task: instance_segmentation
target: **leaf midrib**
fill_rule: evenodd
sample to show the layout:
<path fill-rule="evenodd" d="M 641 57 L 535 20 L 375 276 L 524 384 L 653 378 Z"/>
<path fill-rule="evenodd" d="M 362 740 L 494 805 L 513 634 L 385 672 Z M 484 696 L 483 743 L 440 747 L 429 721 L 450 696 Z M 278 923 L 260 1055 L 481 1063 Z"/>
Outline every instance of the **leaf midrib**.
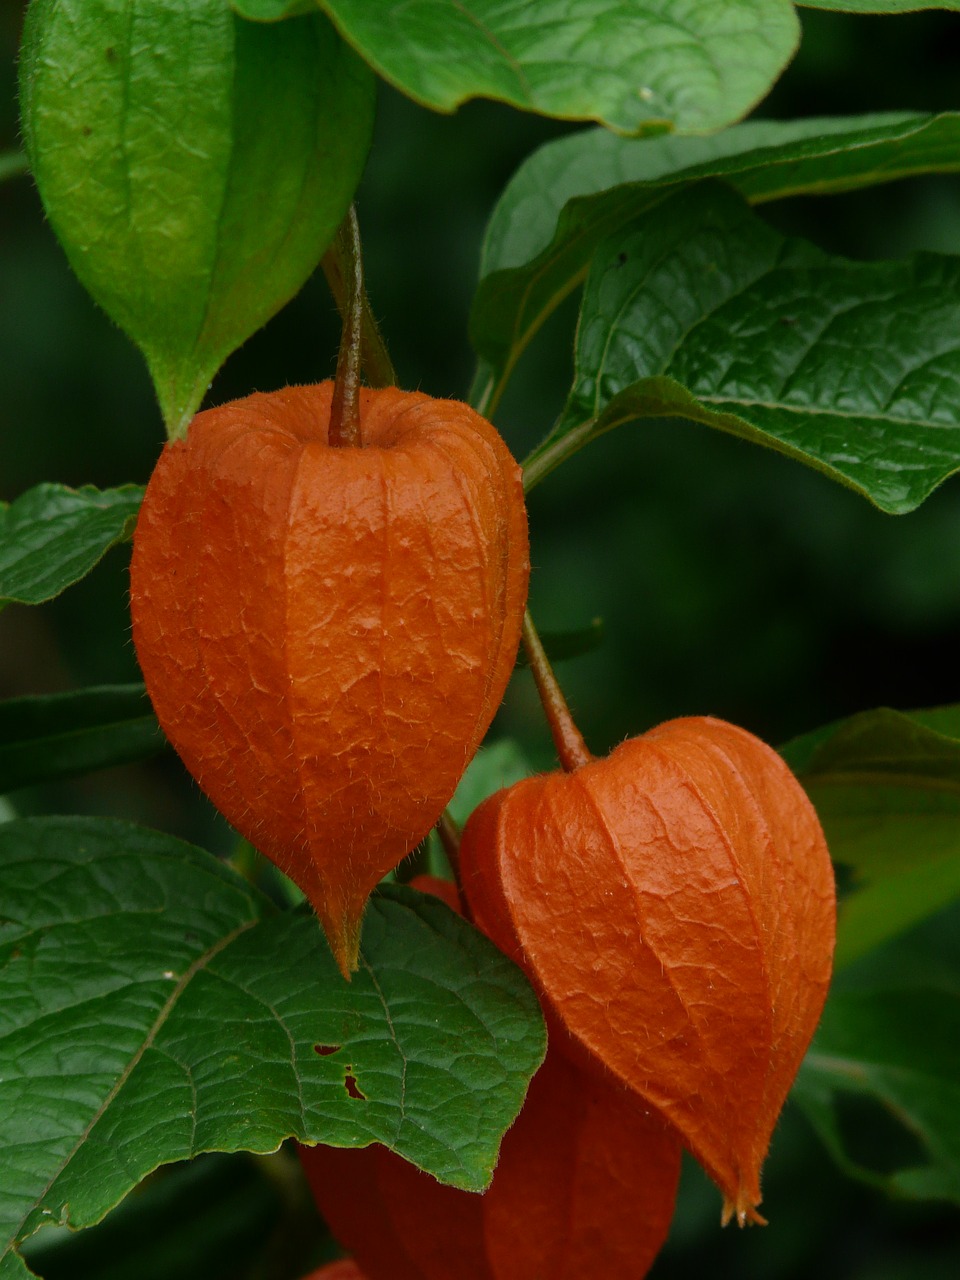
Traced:
<path fill-rule="evenodd" d="M 155 1019 L 153 1024 L 137 1050 L 131 1057 L 109 1092 L 89 1120 L 70 1152 L 50 1178 L 40 1194 L 25 1208 L 8 1243 L 0 1254 L 0 1261 L 14 1250 L 21 1239 L 21 1233 L 29 1215 L 41 1207 L 42 1203 L 122 1089 L 147 1051 L 152 1046 L 190 981 L 216 957 L 239 937 L 257 924 L 259 920 L 253 919 L 244 922 L 218 940 L 192 962 L 176 984 Z"/>

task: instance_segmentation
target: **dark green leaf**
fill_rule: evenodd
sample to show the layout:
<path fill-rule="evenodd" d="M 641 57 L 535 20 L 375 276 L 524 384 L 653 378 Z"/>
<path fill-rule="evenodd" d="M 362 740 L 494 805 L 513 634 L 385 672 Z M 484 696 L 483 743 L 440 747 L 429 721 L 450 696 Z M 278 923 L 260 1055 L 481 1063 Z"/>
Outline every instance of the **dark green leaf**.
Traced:
<path fill-rule="evenodd" d="M 166 744 L 142 684 L 95 687 L 64 694 L 22 697 L 0 702 L 0 793 L 35 784 L 147 758 L 163 750 Z"/>
<path fill-rule="evenodd" d="M 26 154 L 18 151 L 13 151 L 0 154 L 0 181 L 26 174 L 29 170 Z"/>
<path fill-rule="evenodd" d="M 619 138 L 602 129 L 585 130 L 542 146 L 520 167 L 495 208 L 485 237 L 479 286 L 471 318 L 472 341 L 483 359 L 474 398 L 487 409 L 495 402 L 512 367 L 543 321 L 581 281 L 597 244 L 641 214 L 656 196 L 656 186 L 717 176 L 725 178 L 754 203 L 799 193 L 823 194 L 881 183 L 919 173 L 960 169 L 960 112 L 938 115 L 898 114 L 791 121 L 751 121 L 708 137 Z"/>
<path fill-rule="evenodd" d="M 413 99 L 439 111 L 451 111 L 470 97 L 487 97 L 550 116 L 598 120 L 623 133 L 657 130 L 705 131 L 719 128 L 743 116 L 765 94 L 794 51 L 800 33 L 795 13 L 788 0 L 725 0 L 724 5 L 705 5 L 695 0 L 650 0 L 640 7 L 631 0 L 594 0 L 572 7 L 568 0 L 467 0 L 319 0 L 344 35 L 380 74 Z M 274 7 L 243 0 L 242 12 Z"/>
<path fill-rule="evenodd" d="M 544 631 L 540 633 L 540 638 L 549 659 L 553 662 L 557 662 L 587 654 L 597 649 L 603 643 L 604 629 L 602 618 L 595 618 L 587 626 L 561 631 Z M 525 650 L 521 645 L 517 659 L 517 667 L 525 667 L 529 665 Z"/>
<path fill-rule="evenodd" d="M 51 599 L 85 576 L 114 545 L 131 538 L 144 489 L 133 485 L 101 491 L 87 485 L 77 490 L 54 484 L 41 484 L 29 490 L 9 506 L 0 507 L 0 607 L 11 602 L 35 604 Z"/>
<path fill-rule="evenodd" d="M 272 22 L 309 13 L 316 10 L 318 6 L 318 0 L 231 0 L 231 7 L 240 15 L 254 21 Z"/>
<path fill-rule="evenodd" d="M 849 1172 L 902 1197 L 960 1201 L 960 990 L 898 990 L 834 994 L 830 998 L 812 1048 L 803 1065 L 791 1097 L 802 1107 L 837 1160 Z M 849 1149 L 838 1117 L 838 1103 L 849 1097 L 878 1103 L 919 1142 L 920 1154 L 891 1170 L 866 1167 Z"/>
<path fill-rule="evenodd" d="M 25 1242 L 21 1252 L 30 1267 L 42 1276 L 86 1280 L 219 1280 L 249 1275 L 253 1259 L 276 1261 L 277 1233 L 291 1230 L 292 1222 L 283 1220 L 283 1193 L 295 1194 L 296 1183 L 290 1178 L 284 1153 L 269 1159 L 217 1154 L 162 1170 L 120 1204 L 100 1225 L 78 1233 L 62 1227 L 45 1228 Z"/>
<path fill-rule="evenodd" d="M 286 1138 L 354 1147 L 380 1141 L 447 1183 L 478 1191 L 488 1184 L 501 1136 L 520 1108 L 528 1079 L 544 1056 L 544 1033 L 537 1000 L 517 969 L 473 928 L 438 901 L 395 886 L 371 900 L 365 920 L 360 970 L 349 984 L 340 977 L 315 919 L 307 912 L 264 916 L 265 900 L 210 856 L 171 838 L 111 820 L 32 819 L 0 825 L 0 1204 L 0 1276 L 15 1275 L 13 1249 L 47 1220 L 91 1226 L 156 1166 L 212 1150 L 272 1151 Z"/>
<path fill-rule="evenodd" d="M 786 745 L 782 752 L 807 790 L 820 817 L 834 860 L 853 870 L 853 889 L 840 903 L 836 963 L 838 970 L 960 898 L 960 705 L 909 714 L 882 708 L 827 726 Z"/>
<path fill-rule="evenodd" d="M 292 296 L 316 266 L 352 198 L 369 145 L 373 113 L 373 77 L 321 14 L 272 25 L 252 24 L 235 17 L 221 0 L 159 6 L 146 0 L 119 6 L 109 0 L 32 0 L 20 59 L 24 137 L 46 212 L 80 280 L 145 354 L 170 434 L 182 433 L 223 360 Z"/>
<path fill-rule="evenodd" d="M 813 785 L 834 785 L 865 781 L 886 781 L 908 785 L 922 785 L 926 782 L 956 784 L 960 789 L 960 709 L 958 705 L 907 712 L 885 708 L 864 712 L 820 728 L 785 745 L 780 752 L 802 780 Z"/>
<path fill-rule="evenodd" d="M 554 432 L 527 461 L 529 486 L 586 442 L 626 421 L 680 416 L 781 451 L 850 486 L 890 513 L 911 511 L 960 465 L 960 259 L 925 253 L 901 262 L 864 263 L 833 257 L 803 241 L 783 237 L 755 215 L 739 195 L 717 183 L 662 192 L 647 214 L 598 250 L 585 289 L 578 334 L 574 388 Z"/>

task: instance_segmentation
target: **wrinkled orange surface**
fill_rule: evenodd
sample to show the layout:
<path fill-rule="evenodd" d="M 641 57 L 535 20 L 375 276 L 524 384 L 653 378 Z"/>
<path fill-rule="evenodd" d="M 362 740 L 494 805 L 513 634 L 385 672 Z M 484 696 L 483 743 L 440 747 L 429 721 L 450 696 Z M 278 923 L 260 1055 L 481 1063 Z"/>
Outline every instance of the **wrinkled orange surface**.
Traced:
<path fill-rule="evenodd" d="M 519 1117 L 504 1137 L 492 1184 L 483 1197 L 442 1185 L 385 1148 L 339 1149 L 321 1146 L 297 1148 L 320 1211 L 340 1243 L 353 1254 L 366 1280 L 588 1280 L 642 1280 L 666 1238 L 675 1205 L 681 1151 L 676 1137 L 611 1075 L 583 1072 L 552 1046 L 532 1082 Z M 429 876 L 417 876 L 410 884 L 459 908 L 456 887 Z"/>
<path fill-rule="evenodd" d="M 301 887 L 317 911 L 341 970 L 355 968 L 362 910 L 371 889 L 434 825 L 498 707 L 515 661 L 530 569 L 520 471 L 494 428 L 466 405 L 393 389 L 361 390 L 362 448 L 331 448 L 325 443 L 333 383 L 255 395 L 196 415 L 184 440 L 166 447 L 151 478 L 136 529 L 131 574 L 131 606 L 136 650 L 159 721 L 191 773 L 230 822 Z"/>
<path fill-rule="evenodd" d="M 688 718 L 667 723 L 576 770 L 527 779 L 483 802 L 464 829 L 460 857 L 465 894 L 478 924 L 528 971 L 554 1018 L 562 1022 L 582 1051 L 602 1063 L 673 1125 L 725 1194 L 725 1216 L 759 1221 L 760 1170 L 775 1122 L 822 1011 L 830 976 L 835 935 L 835 898 L 832 868 L 817 817 L 800 786 L 777 754 L 744 730 L 711 718 Z"/>

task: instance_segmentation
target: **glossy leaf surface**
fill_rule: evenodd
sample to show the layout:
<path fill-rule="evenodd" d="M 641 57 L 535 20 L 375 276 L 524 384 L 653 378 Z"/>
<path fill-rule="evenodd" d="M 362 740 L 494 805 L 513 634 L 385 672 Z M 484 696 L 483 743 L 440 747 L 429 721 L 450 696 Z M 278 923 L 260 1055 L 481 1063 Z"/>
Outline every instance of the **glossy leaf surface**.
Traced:
<path fill-rule="evenodd" d="M 48 217 L 77 275 L 102 307 L 140 347 L 148 362 L 169 433 L 182 433 L 223 360 L 297 291 L 319 261 L 353 195 L 369 145 L 373 114 L 373 77 L 320 14 L 274 25 L 252 24 L 235 17 L 221 0 L 161 6 L 142 0 L 120 6 L 107 0 L 34 0 L 28 12 L 21 63 L 23 126 L 31 165 Z"/>
<path fill-rule="evenodd" d="M 58 484 L 41 484 L 25 492 L 14 503 L 0 507 L 0 607 L 8 603 L 38 604 L 53 598 L 85 576 L 115 544 L 131 538 L 144 490 L 141 486 L 130 485 L 110 490 L 98 490 L 89 485 L 76 490 Z"/>
<path fill-rule="evenodd" d="M 522 164 L 502 194 L 488 225 L 471 322 L 472 339 L 484 363 L 477 380 L 477 397 L 493 393 L 544 320 L 570 291 L 580 284 L 596 245 L 648 208 L 657 186 L 719 176 L 737 187 L 753 204 L 797 193 L 824 194 L 882 183 L 919 173 L 955 171 L 960 165 L 960 114 L 899 114 L 787 121 L 751 121 L 707 137 L 620 138 L 603 129 L 581 131 L 543 146 Z"/>
<path fill-rule="evenodd" d="M 960 706 L 908 713 L 885 709 L 866 712 L 798 739 L 782 750 L 816 806 L 834 860 L 852 869 L 853 889 L 840 901 L 836 966 L 843 967 L 960 898 Z"/>
<path fill-rule="evenodd" d="M 885 511 L 899 513 L 913 509 L 960 466 L 960 259 L 927 253 L 899 262 L 863 263 L 831 256 L 806 242 L 782 236 L 752 212 L 739 195 L 716 183 L 663 194 L 629 231 L 606 242 L 596 255 L 585 289 L 578 335 L 574 387 L 554 432 L 527 463 L 528 482 L 545 473 L 576 448 L 623 422 L 679 416 L 782 451 L 860 492 Z"/>
<path fill-rule="evenodd" d="M 705 5 L 695 0 L 650 0 L 640 7 L 630 0 L 582 0 L 573 6 L 566 0 L 467 0 L 339 0 L 322 0 L 322 6 L 341 32 L 379 73 L 413 99 L 437 110 L 451 111 L 470 97 L 494 98 L 529 111 L 572 119 L 596 119 L 626 134 L 648 129 L 691 131 L 717 129 L 741 117 L 765 94 L 794 51 L 800 31 L 795 14 L 787 0 L 725 0 L 724 5 Z M 234 0 L 243 13 L 277 9 L 262 0 Z"/>
<path fill-rule="evenodd" d="M 211 1150 L 273 1151 L 285 1137 L 355 1146 L 380 1141 L 445 1181 L 478 1191 L 490 1177 L 501 1135 L 515 1115 L 545 1047 L 536 999 L 520 975 L 489 943 L 439 902 L 398 887 L 383 891 L 366 914 L 362 969 L 349 985 L 342 980 L 312 915 L 265 916 L 265 901 L 208 854 L 171 838 L 112 820 L 31 819 L 0 826 L 0 1143 L 0 1277 L 23 1275 L 15 1244 L 49 1220 L 92 1225 L 155 1166 Z"/>
<path fill-rule="evenodd" d="M 166 744 L 142 683 L 129 685 L 93 687 L 63 694 L 26 696 L 0 702 L 0 793 L 35 784 L 147 758 L 163 750 Z"/>

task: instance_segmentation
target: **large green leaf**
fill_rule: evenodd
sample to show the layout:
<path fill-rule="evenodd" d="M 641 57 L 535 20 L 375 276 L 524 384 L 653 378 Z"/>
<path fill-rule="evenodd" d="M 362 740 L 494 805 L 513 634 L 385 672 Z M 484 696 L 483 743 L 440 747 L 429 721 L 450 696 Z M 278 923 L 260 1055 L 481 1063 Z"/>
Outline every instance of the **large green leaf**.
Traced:
<path fill-rule="evenodd" d="M 901 1196 L 960 1201 L 960 990 L 907 989 L 887 991 L 848 992 L 831 995 L 812 1048 L 803 1065 L 791 1097 L 802 1107 L 841 1166 L 849 1173 Z M 895 1162 L 893 1169 L 871 1168 L 848 1148 L 837 1105 L 850 1098 L 876 1103 L 889 1112 L 895 1124 L 906 1126 L 920 1152 Z"/>
<path fill-rule="evenodd" d="M 816 117 L 792 121 L 752 120 L 712 135 L 637 139 L 619 137 L 603 129 L 585 129 L 544 144 L 522 163 L 503 191 L 488 223 L 482 252 L 481 277 L 530 262 L 556 241 L 566 205 L 580 199 L 562 221 L 566 237 L 591 235 L 591 222 L 603 223 L 612 215 L 628 221 L 635 206 L 630 189 L 639 184 L 680 182 L 720 175 L 755 202 L 792 194 L 836 192 L 923 172 L 959 169 L 960 113 L 933 115 L 918 113 L 884 113 L 854 117 Z"/>
<path fill-rule="evenodd" d="M 372 899 L 365 920 L 360 970 L 349 984 L 340 977 L 314 917 L 301 912 L 267 916 L 265 901 L 209 855 L 166 836 L 110 820 L 31 819 L 0 825 L 0 1170 L 0 1278 L 24 1275 L 15 1245 L 47 1221 L 91 1226 L 157 1165 L 213 1150 L 273 1151 L 285 1137 L 351 1147 L 380 1141 L 447 1183 L 478 1191 L 489 1181 L 501 1135 L 519 1110 L 529 1078 L 543 1057 L 544 1033 L 537 1000 L 517 969 L 472 927 L 434 899 L 393 886 Z"/>
<path fill-rule="evenodd" d="M 630 228 L 598 248 L 585 289 L 578 334 L 574 387 L 555 430 L 527 462 L 529 485 L 589 440 L 626 421 L 680 416 L 776 449 L 850 486 L 890 513 L 912 510 L 960 465 L 960 258 L 925 254 L 900 262 L 864 263 L 834 257 L 801 240 L 785 238 L 756 216 L 737 193 L 716 183 L 665 191 Z"/>
<path fill-rule="evenodd" d="M 93 687 L 63 694 L 20 697 L 0 702 L 0 792 L 147 758 L 163 750 L 166 744 L 143 684 Z"/>
<path fill-rule="evenodd" d="M 582 280 L 592 254 L 602 240 L 637 217 L 656 198 L 658 185 L 691 181 L 713 176 L 724 177 L 754 203 L 799 193 L 823 194 L 890 181 L 919 173 L 960 169 L 960 112 L 939 115 L 895 114 L 793 121 L 752 121 L 707 137 L 619 138 L 602 129 L 585 130 L 542 146 L 518 170 L 502 194 L 489 223 L 482 254 L 481 277 L 471 316 L 471 337 L 482 361 L 473 398 L 489 409 L 511 369 L 544 320 Z"/>
<path fill-rule="evenodd" d="M 144 490 L 132 484 L 103 492 L 88 485 L 76 490 L 57 484 L 41 484 L 27 491 L 12 504 L 0 506 L 0 608 L 11 602 L 37 604 L 51 599 L 85 576 L 114 545 L 131 538 Z"/>
<path fill-rule="evenodd" d="M 883 709 L 862 713 L 788 743 L 782 752 L 800 779 L 817 809 L 833 858 L 852 870 L 852 889 L 840 902 L 836 967 L 840 969 L 960 898 L 960 705 L 913 713 Z"/>
<path fill-rule="evenodd" d="M 318 0 L 345 37 L 381 75 L 417 101 L 440 111 L 451 111 L 468 98 L 483 97 L 504 101 L 520 108 L 562 118 L 598 120 L 621 132 L 650 130 L 702 131 L 720 128 L 743 116 L 769 89 L 795 50 L 800 28 L 789 0 L 728 0 L 714 6 L 695 0 L 577 0 L 537 0 L 378 0 Z M 288 6 L 264 0 L 233 0 L 240 11 L 265 18 Z"/>
<path fill-rule="evenodd" d="M 373 77 L 320 13 L 273 26 L 250 23 L 235 17 L 223 0 L 158 5 L 148 0 L 32 0 L 25 27 L 20 73 L 23 127 L 31 164 L 49 219 L 82 283 L 145 353 L 169 432 L 182 433 L 222 361 L 296 292 L 317 265 L 352 197 L 369 146 L 373 112 Z"/>

